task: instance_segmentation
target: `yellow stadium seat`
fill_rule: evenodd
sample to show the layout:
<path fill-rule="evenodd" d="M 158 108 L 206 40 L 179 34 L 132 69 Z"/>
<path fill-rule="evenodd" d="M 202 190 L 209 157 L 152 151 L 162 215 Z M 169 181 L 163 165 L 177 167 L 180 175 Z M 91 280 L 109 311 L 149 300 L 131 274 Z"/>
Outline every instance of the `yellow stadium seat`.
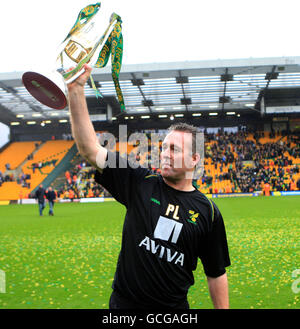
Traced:
<path fill-rule="evenodd" d="M 35 143 L 41 143 L 39 142 L 31 141 L 27 141 L 25 142 L 14 142 L 7 147 L 0 155 L 0 172 L 1 170 L 3 174 L 6 169 L 5 166 L 6 162 L 10 164 L 10 168 L 13 169 L 17 168 L 27 157 L 29 155 L 35 150 Z"/>
<path fill-rule="evenodd" d="M 16 200 L 20 198 L 20 192 L 23 197 L 39 185 L 51 172 L 63 158 L 74 143 L 74 141 L 56 140 L 54 141 L 49 141 L 45 142 L 38 151 L 34 154 L 33 159 L 28 161 L 22 166 L 22 170 L 24 174 L 30 174 L 32 179 L 27 180 L 30 184 L 30 191 L 26 188 L 22 188 L 22 186 L 17 184 L 17 182 L 4 182 L 0 188 L 0 200 Z M 27 151 L 32 149 L 31 154 L 34 149 L 34 144 L 37 142 L 30 142 L 33 146 L 26 148 L 26 151 L 22 153 L 22 156 L 10 153 L 4 152 L 8 150 L 6 149 L 3 153 L 11 155 L 5 161 L 13 164 L 20 163 L 27 158 Z M 51 160 L 56 160 L 55 166 L 49 165 L 44 167 L 40 170 L 36 168 L 34 174 L 31 166 L 35 163 L 39 163 L 40 162 L 44 163 Z M 19 160 L 17 161 L 13 160 L 17 156 Z M 14 146 L 15 151 L 17 146 Z M 30 143 L 28 142 L 21 142 L 24 143 Z"/>

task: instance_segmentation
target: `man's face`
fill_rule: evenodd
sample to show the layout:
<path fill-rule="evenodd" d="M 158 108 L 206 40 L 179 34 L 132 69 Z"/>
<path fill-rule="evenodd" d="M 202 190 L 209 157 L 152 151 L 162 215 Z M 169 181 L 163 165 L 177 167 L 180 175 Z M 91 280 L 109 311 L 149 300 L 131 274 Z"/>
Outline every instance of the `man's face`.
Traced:
<path fill-rule="evenodd" d="M 166 137 L 162 143 L 161 162 L 161 173 L 164 178 L 172 180 L 179 180 L 187 178 L 192 178 L 193 171 L 196 164 L 199 160 L 198 157 L 192 155 L 192 134 L 190 133 L 178 131 L 171 131 Z"/>

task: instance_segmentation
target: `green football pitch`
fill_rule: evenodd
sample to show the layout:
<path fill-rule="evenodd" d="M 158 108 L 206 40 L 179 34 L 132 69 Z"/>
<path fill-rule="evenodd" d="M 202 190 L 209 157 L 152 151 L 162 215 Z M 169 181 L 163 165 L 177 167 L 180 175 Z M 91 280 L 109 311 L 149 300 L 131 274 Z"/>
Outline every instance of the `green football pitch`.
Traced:
<path fill-rule="evenodd" d="M 55 217 L 48 216 L 48 208 L 45 209 L 43 218 L 39 216 L 37 205 L 18 205 L 0 206 L 0 308 L 10 309 L 31 308 L 43 309 L 48 308 L 69 308 L 96 309 L 107 308 L 118 255 L 121 243 L 121 235 L 125 208 L 116 202 L 107 202 L 94 204 L 55 204 Z M 231 308 L 254 309 L 268 308 L 279 309 L 299 308 L 300 286 L 300 277 L 296 270 L 300 268 L 299 246 L 300 210 L 300 197 L 294 196 L 285 197 L 252 197 L 214 199 L 224 217 L 232 265 L 227 269 Z M 191 308 L 213 308 L 209 295 L 206 280 L 200 261 L 194 275 L 196 284 L 190 288 L 188 298 Z"/>

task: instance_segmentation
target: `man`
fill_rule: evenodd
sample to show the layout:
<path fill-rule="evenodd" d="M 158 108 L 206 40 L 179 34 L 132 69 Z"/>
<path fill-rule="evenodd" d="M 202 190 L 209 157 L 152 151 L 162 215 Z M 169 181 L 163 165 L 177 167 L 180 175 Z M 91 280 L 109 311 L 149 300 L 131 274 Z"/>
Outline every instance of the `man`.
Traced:
<path fill-rule="evenodd" d="M 296 191 L 296 183 L 291 176 L 290 185 L 290 191 Z"/>
<path fill-rule="evenodd" d="M 224 223 L 220 212 L 214 203 L 210 201 L 192 185 L 192 174 L 201 157 L 195 150 L 195 128 L 184 124 L 173 126 L 163 142 L 161 157 L 161 175 L 153 175 L 149 170 L 140 167 L 133 169 L 116 153 L 110 152 L 100 145 L 89 117 L 84 91 L 84 86 L 91 72 L 91 68 L 86 64 L 85 72 L 72 83 L 68 84 L 69 106 L 71 114 L 72 132 L 80 154 L 98 170 L 94 179 L 110 192 L 118 202 L 122 203 L 127 209 L 123 230 L 122 245 L 113 284 L 113 290 L 110 300 L 110 309 L 135 308 L 178 309 L 190 308 L 187 301 L 188 288 L 195 282 L 192 271 L 196 269 L 198 257 L 201 259 L 207 279 L 210 294 L 215 308 L 229 308 L 228 287 L 225 267 L 230 266 Z M 116 169 L 109 165 L 116 162 Z"/>
<path fill-rule="evenodd" d="M 52 216 L 54 215 L 53 211 L 54 205 L 54 201 L 56 198 L 55 190 L 54 192 L 51 186 L 47 189 L 49 190 L 46 193 L 46 197 L 48 201 L 49 205 L 49 215 Z"/>
<path fill-rule="evenodd" d="M 269 183 L 267 181 L 264 185 L 264 195 L 266 196 L 270 196 L 270 189 L 271 187 Z"/>
<path fill-rule="evenodd" d="M 44 189 L 42 184 L 41 184 L 35 194 L 35 197 L 38 201 L 39 208 L 39 212 L 40 216 L 43 216 L 43 210 L 45 207 L 45 189 Z"/>

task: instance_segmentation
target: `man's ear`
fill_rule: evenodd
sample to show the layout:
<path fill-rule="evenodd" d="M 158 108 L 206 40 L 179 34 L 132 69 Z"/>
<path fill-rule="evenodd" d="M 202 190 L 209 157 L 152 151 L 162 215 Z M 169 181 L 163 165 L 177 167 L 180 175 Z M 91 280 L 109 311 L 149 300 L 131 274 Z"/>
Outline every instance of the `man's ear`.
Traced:
<path fill-rule="evenodd" d="M 195 167 L 197 164 L 198 164 L 201 158 L 200 159 L 200 154 L 198 153 L 194 153 L 192 156 L 193 162 Z"/>

